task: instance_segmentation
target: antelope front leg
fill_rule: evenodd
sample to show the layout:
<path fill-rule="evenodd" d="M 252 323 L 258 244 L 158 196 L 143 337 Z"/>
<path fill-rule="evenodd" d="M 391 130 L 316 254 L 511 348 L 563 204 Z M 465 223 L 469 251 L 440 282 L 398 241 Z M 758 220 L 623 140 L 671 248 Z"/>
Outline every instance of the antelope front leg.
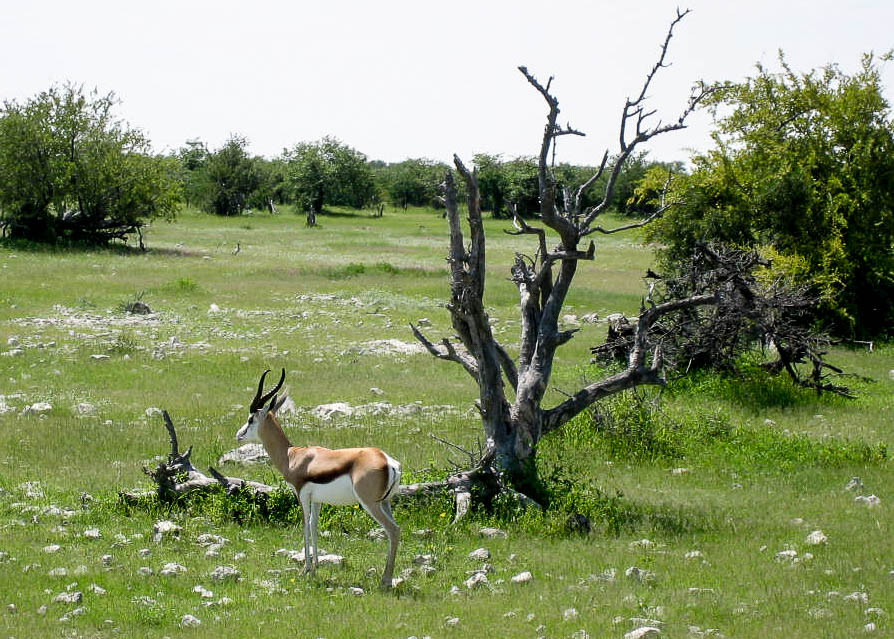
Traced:
<path fill-rule="evenodd" d="M 313 565 L 315 570 L 318 564 L 319 547 L 318 546 L 318 539 L 319 517 L 322 503 L 314 502 L 311 505 L 311 526 L 310 530 L 311 534 L 311 543 L 313 555 Z"/>
<path fill-rule="evenodd" d="M 310 546 L 311 538 L 311 525 L 312 507 L 309 499 L 302 498 L 301 501 L 303 520 L 304 554 L 305 562 L 305 574 L 314 574 L 314 564 L 311 558 L 311 550 Z"/>

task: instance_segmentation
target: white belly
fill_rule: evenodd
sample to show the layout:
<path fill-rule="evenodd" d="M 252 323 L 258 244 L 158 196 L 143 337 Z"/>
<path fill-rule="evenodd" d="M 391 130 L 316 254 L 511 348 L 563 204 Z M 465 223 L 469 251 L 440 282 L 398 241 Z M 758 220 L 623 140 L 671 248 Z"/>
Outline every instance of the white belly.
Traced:
<path fill-rule="evenodd" d="M 306 495 L 311 502 L 322 503 L 333 505 L 351 505 L 359 502 L 355 494 L 350 476 L 344 475 L 330 482 L 321 484 L 309 482 L 304 485 L 301 490 L 302 495 Z"/>

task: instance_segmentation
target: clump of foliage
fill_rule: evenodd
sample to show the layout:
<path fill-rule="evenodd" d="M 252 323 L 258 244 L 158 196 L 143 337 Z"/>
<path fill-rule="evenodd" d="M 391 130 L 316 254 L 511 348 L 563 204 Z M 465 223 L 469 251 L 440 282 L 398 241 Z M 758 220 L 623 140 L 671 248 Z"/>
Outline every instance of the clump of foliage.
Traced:
<path fill-rule="evenodd" d="M 87 93 L 80 87 L 65 85 L 51 88 L 24 102 L 6 101 L 0 111 L 0 227 L 12 237 L 41 242 L 74 241 L 104 244 L 113 239 L 125 239 L 152 218 L 172 218 L 181 202 L 181 186 L 176 177 L 176 165 L 171 159 L 152 155 L 149 141 L 143 133 L 115 117 L 113 111 L 118 102 L 113 93 L 100 96 L 96 90 Z"/>
<path fill-rule="evenodd" d="M 378 187 L 392 205 L 405 209 L 409 206 L 431 206 L 437 203 L 444 174 L 448 167 L 445 164 L 422 158 L 424 159 L 408 159 L 402 162 L 391 164 L 382 164 L 376 168 L 375 175 Z"/>
<path fill-rule="evenodd" d="M 758 65 L 757 75 L 742 82 L 719 87 L 710 100 L 716 122 L 713 150 L 694 158 L 695 171 L 674 181 L 671 198 L 680 203 L 648 229 L 648 239 L 661 244 L 661 259 L 671 269 L 690 257 L 697 242 L 708 241 L 745 247 L 765 247 L 784 258 L 776 263 L 781 274 L 812 288 L 821 299 L 820 318 L 841 335 L 861 337 L 885 335 L 894 323 L 894 129 L 875 58 L 867 54 L 859 71 L 850 76 L 834 65 L 804 74 L 797 74 L 781 59 L 782 72 L 773 73 Z M 652 172 L 646 182 L 663 183 L 667 175 Z"/>
<path fill-rule="evenodd" d="M 659 353 L 665 368 L 677 375 L 684 375 L 697 369 L 734 370 L 741 358 L 758 344 L 776 353 L 778 359 L 763 366 L 771 375 L 785 371 L 795 383 L 819 391 L 827 391 L 850 397 L 850 389 L 832 382 L 832 378 L 843 375 L 843 371 L 825 360 L 830 340 L 828 336 L 811 328 L 820 302 L 807 288 L 767 274 L 773 264 L 753 251 L 714 247 L 699 243 L 690 257 L 676 266 L 678 275 L 667 279 L 650 272 L 654 279 L 647 301 L 651 306 L 671 307 L 687 299 L 700 298 L 706 303 L 694 306 L 683 306 L 665 315 L 648 336 L 648 344 Z M 617 316 L 610 322 L 607 342 L 591 349 L 599 360 L 625 362 L 635 345 L 636 328 L 626 317 Z M 802 365 L 810 368 L 808 373 L 801 372 Z"/>
<path fill-rule="evenodd" d="M 248 205 L 248 201 L 251 195 L 259 186 L 260 180 L 255 164 L 247 152 L 248 143 L 245 138 L 233 135 L 220 149 L 206 155 L 200 176 L 201 185 L 199 193 L 199 201 L 203 210 L 222 216 L 234 216 L 241 215 Z"/>
<path fill-rule="evenodd" d="M 325 137 L 314 143 L 302 142 L 283 154 L 287 167 L 288 182 L 293 192 L 295 200 L 302 209 L 308 212 L 308 225 L 315 224 L 316 215 L 320 214 L 326 204 L 361 208 L 373 202 L 377 194 L 372 168 L 367 162 L 365 155 L 331 137 Z"/>

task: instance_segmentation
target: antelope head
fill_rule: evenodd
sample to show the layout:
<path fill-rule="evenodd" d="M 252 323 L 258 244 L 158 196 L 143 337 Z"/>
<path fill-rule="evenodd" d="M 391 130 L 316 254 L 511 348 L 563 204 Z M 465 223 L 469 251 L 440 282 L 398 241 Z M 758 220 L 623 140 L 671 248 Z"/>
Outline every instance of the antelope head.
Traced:
<path fill-rule="evenodd" d="M 265 394 L 263 392 L 264 382 L 267 374 L 271 372 L 268 368 L 261 376 L 256 394 L 250 406 L 250 412 L 247 422 L 237 431 L 236 438 L 238 442 L 261 442 L 259 431 L 260 427 L 268 419 L 268 413 L 275 413 L 285 402 L 287 395 L 277 398 L 276 393 L 281 389 L 285 379 L 285 369 L 283 368 L 279 382 L 272 390 Z M 270 400 L 269 406 L 264 405 Z"/>

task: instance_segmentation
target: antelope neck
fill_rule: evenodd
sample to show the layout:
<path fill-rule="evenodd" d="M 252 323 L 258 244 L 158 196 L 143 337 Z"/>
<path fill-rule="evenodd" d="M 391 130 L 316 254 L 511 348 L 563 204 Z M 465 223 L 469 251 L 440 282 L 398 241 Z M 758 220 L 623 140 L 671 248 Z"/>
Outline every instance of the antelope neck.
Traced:
<path fill-rule="evenodd" d="M 281 426 L 275 418 L 269 416 L 259 429 L 258 433 L 267 452 L 274 466 L 284 474 L 288 472 L 288 451 L 291 445 Z"/>

